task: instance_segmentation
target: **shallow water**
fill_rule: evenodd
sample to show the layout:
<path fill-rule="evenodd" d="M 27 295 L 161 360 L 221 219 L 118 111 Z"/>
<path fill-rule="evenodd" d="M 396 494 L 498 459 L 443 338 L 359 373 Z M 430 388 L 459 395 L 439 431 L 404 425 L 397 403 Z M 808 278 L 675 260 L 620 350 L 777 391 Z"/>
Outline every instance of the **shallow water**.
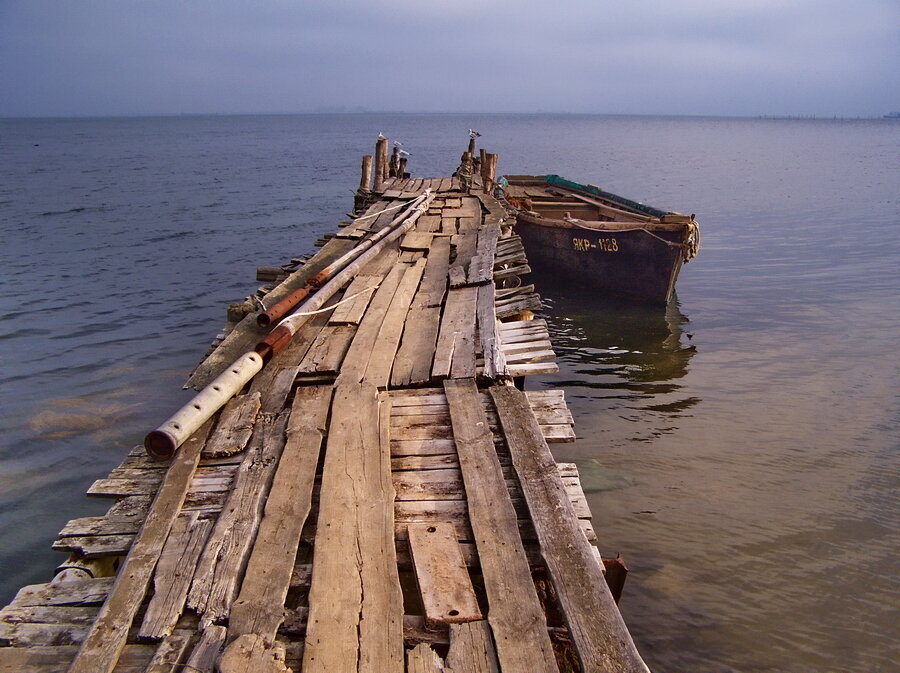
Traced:
<path fill-rule="evenodd" d="M 623 553 L 631 570 L 621 606 L 643 654 L 655 671 L 892 671 L 896 627 L 898 393 L 897 388 L 900 297 L 897 190 L 900 125 L 887 121 L 802 121 L 568 116 L 348 115 L 0 121 L 0 261 L 4 270 L 0 294 L 0 598 L 5 603 L 23 583 L 46 581 L 63 557 L 47 550 L 66 519 L 104 511 L 106 504 L 84 498 L 84 490 L 186 398 L 180 386 L 224 321 L 224 306 L 252 292 L 257 264 L 276 264 L 305 252 L 349 210 L 360 158 L 380 131 L 405 143 L 413 175 L 446 175 L 453 169 L 470 127 L 480 129 L 486 149 L 499 152 L 501 173 L 559 173 L 656 206 L 697 213 L 703 236 L 700 256 L 682 270 L 677 299 L 665 312 L 604 303 L 538 277 L 562 371 L 529 384 L 563 387 L 576 418 L 577 443 L 553 447 L 559 459 L 579 463 L 604 554 Z"/>

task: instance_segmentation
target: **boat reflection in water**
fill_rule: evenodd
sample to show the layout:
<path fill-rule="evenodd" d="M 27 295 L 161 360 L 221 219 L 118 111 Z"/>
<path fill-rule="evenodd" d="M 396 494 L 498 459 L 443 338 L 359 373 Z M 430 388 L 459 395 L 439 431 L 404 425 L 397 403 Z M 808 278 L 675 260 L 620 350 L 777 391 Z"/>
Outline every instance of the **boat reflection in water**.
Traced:
<path fill-rule="evenodd" d="M 680 310 L 676 297 L 665 307 L 599 299 L 592 293 L 576 290 L 551 277 L 534 273 L 531 278 L 541 290 L 544 306 L 542 314 L 547 319 L 560 372 L 542 377 L 542 383 L 565 389 L 568 403 L 574 416 L 578 441 L 573 445 L 557 448 L 559 458 L 578 462 L 585 491 L 600 491 L 625 487 L 633 481 L 625 462 L 613 457 L 634 446 L 633 442 L 649 442 L 678 430 L 700 400 L 682 381 L 696 352 L 687 318 Z"/>

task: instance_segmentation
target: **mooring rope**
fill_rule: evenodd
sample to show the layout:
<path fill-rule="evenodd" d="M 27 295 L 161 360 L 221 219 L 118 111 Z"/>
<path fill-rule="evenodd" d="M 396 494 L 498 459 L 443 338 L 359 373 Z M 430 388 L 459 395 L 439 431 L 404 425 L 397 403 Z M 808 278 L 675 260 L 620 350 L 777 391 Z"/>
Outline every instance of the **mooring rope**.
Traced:
<path fill-rule="evenodd" d="M 650 231 L 645 227 L 636 227 L 627 229 L 605 230 L 587 226 L 582 224 L 579 220 L 572 218 L 565 218 L 565 221 L 579 228 L 590 231 L 599 232 L 607 231 L 610 233 L 628 233 L 638 231 L 643 232 L 669 246 L 682 249 L 685 264 L 698 255 L 700 245 L 699 228 L 695 222 L 686 223 L 688 230 L 686 241 L 678 243 L 667 240 Z"/>
<path fill-rule="evenodd" d="M 362 215 L 358 217 L 354 218 L 354 224 L 362 220 L 377 217 L 383 214 L 406 207 L 410 205 L 411 201 L 407 201 L 392 207 L 383 209 L 383 210 L 367 215 Z"/>
<path fill-rule="evenodd" d="M 365 293 L 373 291 L 378 288 L 382 281 L 378 281 L 376 284 L 370 287 L 366 288 L 331 305 L 317 310 L 305 312 L 296 312 L 287 317 L 302 316 L 309 316 L 327 312 L 332 310 L 338 306 L 348 302 Z M 279 325 L 288 318 L 284 318 L 278 323 Z"/>

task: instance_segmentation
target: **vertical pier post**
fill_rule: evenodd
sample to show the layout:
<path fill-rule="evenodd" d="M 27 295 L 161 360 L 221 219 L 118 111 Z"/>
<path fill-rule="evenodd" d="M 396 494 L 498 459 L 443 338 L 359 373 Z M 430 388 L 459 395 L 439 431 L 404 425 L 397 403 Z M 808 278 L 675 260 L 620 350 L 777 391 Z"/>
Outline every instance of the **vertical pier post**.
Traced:
<path fill-rule="evenodd" d="M 372 161 L 373 157 L 370 155 L 365 155 L 362 157 L 361 172 L 361 178 L 359 188 L 360 191 L 368 191 L 371 183 Z"/>
<path fill-rule="evenodd" d="M 366 202 L 369 196 L 371 187 L 372 161 L 373 157 L 370 155 L 364 155 L 362 158 L 360 183 L 354 198 L 354 210 L 358 212 L 362 210 L 366 207 Z"/>
<path fill-rule="evenodd" d="M 399 165 L 397 177 L 402 179 L 407 177 L 406 166 L 407 168 L 407 157 L 400 157 L 399 161 Z"/>
<path fill-rule="evenodd" d="M 374 159 L 375 161 L 374 180 L 373 189 L 380 192 L 383 188 L 383 185 L 386 173 L 387 162 L 386 158 L 387 154 L 387 139 L 380 136 L 376 142 Z"/>

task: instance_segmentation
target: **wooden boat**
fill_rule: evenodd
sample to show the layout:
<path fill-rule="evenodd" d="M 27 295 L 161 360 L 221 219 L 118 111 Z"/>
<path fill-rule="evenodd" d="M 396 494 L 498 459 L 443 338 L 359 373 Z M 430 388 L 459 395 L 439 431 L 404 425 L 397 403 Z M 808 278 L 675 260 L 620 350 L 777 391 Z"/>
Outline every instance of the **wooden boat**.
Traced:
<path fill-rule="evenodd" d="M 619 296 L 665 306 L 671 298 L 681 266 L 696 256 L 699 246 L 699 226 L 692 215 L 664 211 L 623 198 L 592 185 L 583 185 L 553 175 L 539 176 L 511 175 L 500 181 L 507 201 L 517 212 L 516 232 L 521 236 L 532 268 L 562 276 L 577 286 L 590 288 L 609 296 Z"/>

